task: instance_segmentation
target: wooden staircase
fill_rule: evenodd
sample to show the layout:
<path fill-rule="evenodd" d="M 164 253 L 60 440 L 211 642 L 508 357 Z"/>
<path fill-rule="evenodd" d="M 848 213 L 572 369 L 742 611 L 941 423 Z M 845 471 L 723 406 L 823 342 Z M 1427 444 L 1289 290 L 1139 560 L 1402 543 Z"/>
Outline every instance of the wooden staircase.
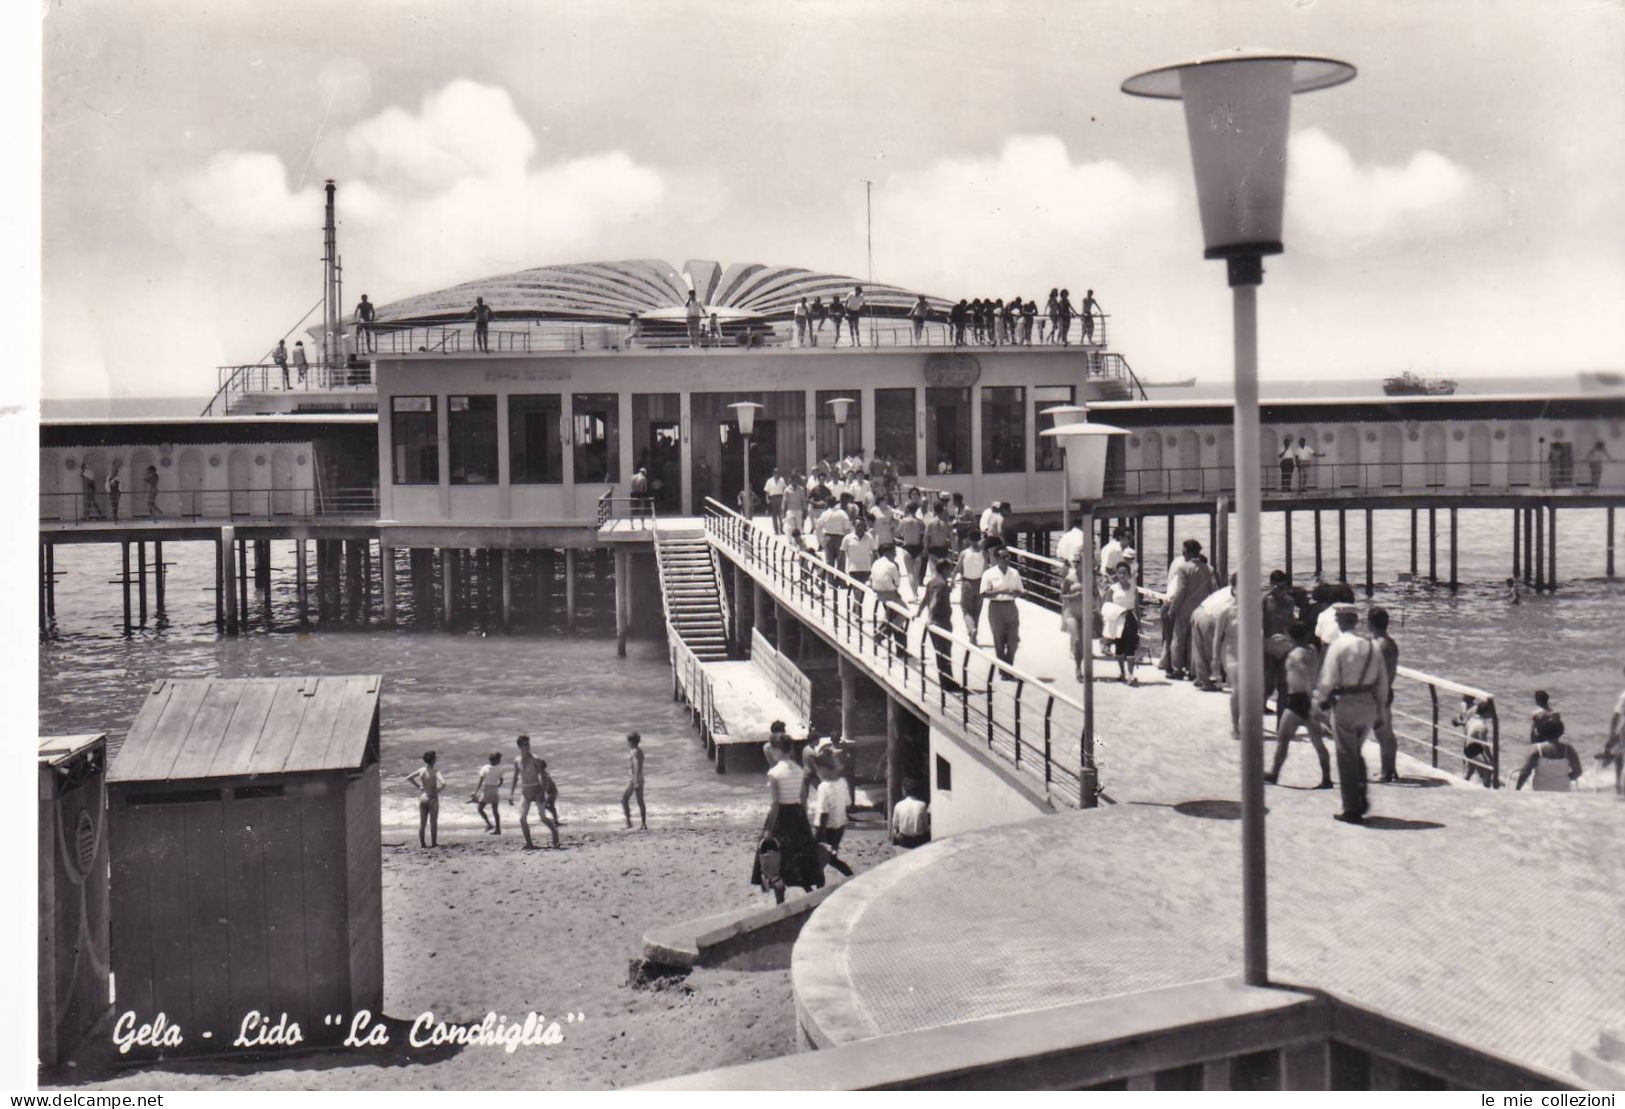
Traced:
<path fill-rule="evenodd" d="M 727 616 L 723 591 L 713 552 L 703 534 L 688 536 L 661 536 L 657 530 L 655 547 L 668 624 L 700 661 L 723 661 L 729 659 Z"/>

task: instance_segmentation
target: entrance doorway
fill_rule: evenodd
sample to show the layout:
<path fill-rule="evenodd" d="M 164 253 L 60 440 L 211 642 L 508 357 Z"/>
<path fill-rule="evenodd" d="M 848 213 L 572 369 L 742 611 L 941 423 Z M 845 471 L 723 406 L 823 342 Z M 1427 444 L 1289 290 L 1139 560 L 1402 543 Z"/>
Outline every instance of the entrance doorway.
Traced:
<path fill-rule="evenodd" d="M 674 514 L 681 510 L 681 446 L 680 423 L 673 421 L 651 421 L 649 425 L 647 448 L 647 462 L 650 491 L 657 513 Z"/>
<path fill-rule="evenodd" d="M 738 425 L 733 420 L 719 424 L 721 447 L 719 471 L 719 491 L 710 494 L 730 507 L 737 508 L 743 484 L 743 452 L 740 445 Z M 750 442 L 750 473 L 759 508 L 765 505 L 761 492 L 763 484 L 778 462 L 777 421 L 757 418 Z"/>

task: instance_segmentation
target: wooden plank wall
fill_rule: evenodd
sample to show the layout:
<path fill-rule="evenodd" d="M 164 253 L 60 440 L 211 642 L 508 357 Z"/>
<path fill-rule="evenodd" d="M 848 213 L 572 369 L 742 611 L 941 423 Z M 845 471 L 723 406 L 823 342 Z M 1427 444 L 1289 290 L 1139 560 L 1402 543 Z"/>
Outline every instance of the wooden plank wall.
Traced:
<path fill-rule="evenodd" d="M 383 1004 L 383 937 L 381 875 L 380 772 L 376 762 L 350 780 L 346 788 L 346 852 L 349 972 L 350 992 L 348 1013 L 365 1007 L 378 1015 Z"/>

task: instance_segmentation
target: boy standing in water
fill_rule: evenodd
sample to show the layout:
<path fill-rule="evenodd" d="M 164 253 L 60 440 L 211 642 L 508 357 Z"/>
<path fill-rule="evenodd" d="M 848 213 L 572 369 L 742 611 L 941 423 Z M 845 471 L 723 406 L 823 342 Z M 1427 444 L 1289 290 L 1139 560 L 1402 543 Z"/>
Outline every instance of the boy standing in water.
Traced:
<path fill-rule="evenodd" d="M 559 836 L 556 820 L 549 817 L 546 806 L 551 780 L 547 774 L 545 762 L 531 754 L 529 735 L 520 735 L 516 741 L 518 752 L 515 775 L 510 783 L 509 801 L 511 805 L 515 790 L 522 787 L 523 797 L 519 820 L 527 851 L 537 849 L 531 835 L 528 816 L 534 804 L 541 822 L 549 829 L 553 848 L 559 848 Z"/>
<path fill-rule="evenodd" d="M 488 764 L 481 768 L 476 788 L 471 800 L 477 804 L 477 811 L 486 825 L 488 834 L 500 835 L 500 787 L 505 772 L 500 768 L 501 753 L 494 751 L 489 754 Z M 491 809 L 490 816 L 485 812 L 488 804 Z"/>
<path fill-rule="evenodd" d="M 626 740 L 629 750 L 629 781 L 621 800 L 627 829 L 632 827 L 630 812 L 630 801 L 635 795 L 638 805 L 641 829 L 647 830 L 646 812 L 643 792 L 644 786 L 644 756 L 640 746 L 641 738 L 640 733 L 632 732 L 627 735 Z"/>
<path fill-rule="evenodd" d="M 419 790 L 419 801 L 420 823 L 419 832 L 420 848 L 437 847 L 439 795 L 446 783 L 444 777 L 435 768 L 437 753 L 431 750 L 423 753 L 423 765 L 407 777 L 407 782 Z M 424 835 L 427 829 L 428 835 L 427 842 Z"/>

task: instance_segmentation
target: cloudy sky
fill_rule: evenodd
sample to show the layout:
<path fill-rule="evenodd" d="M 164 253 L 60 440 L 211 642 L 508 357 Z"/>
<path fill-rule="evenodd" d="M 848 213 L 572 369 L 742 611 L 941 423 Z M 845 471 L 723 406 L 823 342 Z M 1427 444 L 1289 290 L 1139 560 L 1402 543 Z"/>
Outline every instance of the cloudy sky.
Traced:
<path fill-rule="evenodd" d="M 1361 68 L 1354 84 L 1294 101 L 1285 256 L 1271 261 L 1261 309 L 1266 377 L 1367 377 L 1404 370 L 1488 376 L 1620 367 L 1625 276 L 1625 5 L 1593 0 L 1394 0 L 864 2 L 355 0 L 339 3 L 60 0 L 44 15 L 43 392 L 46 397 L 207 394 L 218 364 L 255 361 L 321 297 L 321 181 L 338 179 L 346 300 L 364 291 L 380 302 L 530 265 L 634 257 L 774 262 L 859 274 L 865 269 L 863 177 L 874 180 L 875 277 L 952 297 L 1093 287 L 1112 319 L 1112 340 L 1144 377 L 1229 376 L 1229 306 L 1220 263 L 1204 263 L 1180 108 L 1119 93 L 1125 75 L 1223 47 L 1252 44 L 1336 54 Z"/>

